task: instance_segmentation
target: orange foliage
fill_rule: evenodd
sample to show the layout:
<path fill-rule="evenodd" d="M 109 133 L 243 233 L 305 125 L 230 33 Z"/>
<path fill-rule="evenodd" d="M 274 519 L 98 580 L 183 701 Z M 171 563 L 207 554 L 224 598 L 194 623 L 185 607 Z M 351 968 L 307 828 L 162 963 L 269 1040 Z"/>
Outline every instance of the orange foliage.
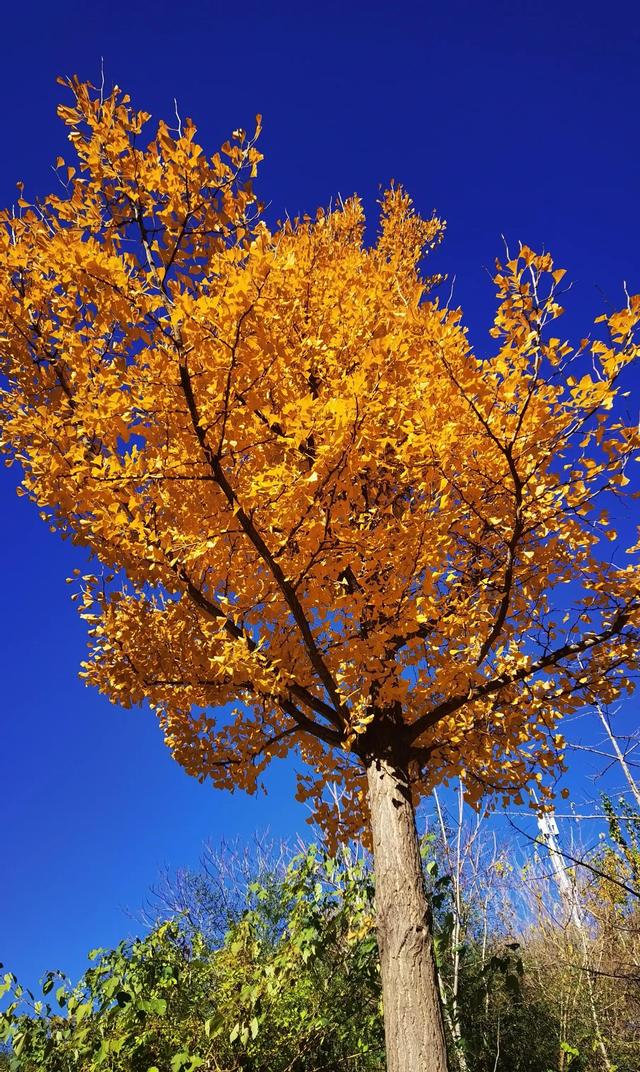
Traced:
<path fill-rule="evenodd" d="M 627 462 L 638 447 L 638 430 L 619 415 L 617 378 L 638 353 L 639 295 L 608 319 L 607 341 L 584 341 L 576 351 L 545 329 L 558 316 L 562 271 L 524 246 L 499 271 L 494 353 L 481 359 L 472 352 L 458 311 L 440 306 L 418 266 L 425 250 L 439 243 L 444 227 L 438 219 L 421 220 L 404 191 L 392 186 L 382 199 L 379 238 L 370 249 L 363 245 L 364 212 L 358 199 L 269 231 L 251 186 L 260 153 L 242 130 L 210 159 L 197 144 L 192 122 L 175 132 L 162 122 L 148 145 L 140 135 L 146 120 L 117 89 L 103 101 L 89 86 L 72 79 L 73 106 L 60 109 L 75 156 L 75 170 L 58 158 L 61 193 L 2 215 L 0 297 L 2 448 L 24 468 L 23 489 L 54 528 L 92 551 L 98 568 L 80 581 L 80 610 L 90 625 L 90 654 L 82 675 L 119 705 L 149 701 L 161 718 L 168 744 L 186 771 L 220 785 L 253 790 L 268 760 L 296 746 L 314 773 L 300 778 L 300 797 L 315 799 L 319 818 L 334 821 L 322 790 L 333 781 L 346 785 L 341 811 L 345 834 L 358 830 L 365 819 L 364 764 L 390 750 L 408 770 L 416 799 L 435 783 L 464 772 L 470 798 L 490 789 L 517 797 L 529 783 L 548 790 L 563 753 L 556 721 L 596 696 L 607 701 L 627 686 L 636 661 L 640 591 L 637 557 L 611 556 L 606 497 L 627 495 Z M 216 721 L 212 709 L 231 703 L 239 708 Z"/>

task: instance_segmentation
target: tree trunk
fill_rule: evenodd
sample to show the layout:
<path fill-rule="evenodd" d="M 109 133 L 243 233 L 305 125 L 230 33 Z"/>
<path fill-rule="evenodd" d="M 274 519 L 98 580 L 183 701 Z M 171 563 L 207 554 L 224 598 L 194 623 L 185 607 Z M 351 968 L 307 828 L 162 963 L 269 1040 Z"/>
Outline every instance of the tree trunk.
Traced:
<path fill-rule="evenodd" d="M 406 776 L 402 769 L 385 759 L 370 760 L 367 769 L 374 858 L 377 931 L 381 967 L 387 1064 L 387 1072 L 447 1072 L 446 1049 L 433 948 L 431 912 L 425 889 L 413 806 Z"/>

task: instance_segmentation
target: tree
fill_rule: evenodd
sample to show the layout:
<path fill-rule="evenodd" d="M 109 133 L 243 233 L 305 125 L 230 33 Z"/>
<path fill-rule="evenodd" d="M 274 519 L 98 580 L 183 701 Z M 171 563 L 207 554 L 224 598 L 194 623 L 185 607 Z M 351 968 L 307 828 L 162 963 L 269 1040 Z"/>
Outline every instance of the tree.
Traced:
<path fill-rule="evenodd" d="M 421 274 L 421 257 L 443 237 L 443 223 L 419 218 L 401 187 L 384 193 L 377 243 L 365 246 L 363 208 L 356 197 L 329 211 L 267 229 L 251 184 L 260 157 L 253 138 L 239 130 L 211 159 L 199 149 L 191 120 L 172 131 L 162 122 L 149 146 L 140 139 L 147 119 L 117 88 L 107 97 L 73 78 L 74 105 L 60 108 L 79 169 L 58 161 L 62 192 L 2 215 L 0 305 L 3 447 L 23 468 L 22 488 L 54 530 L 90 550 L 98 566 L 79 582 L 80 609 L 90 626 L 91 650 L 82 675 L 119 705 L 148 701 L 160 716 L 169 748 L 187 771 L 216 785 L 254 790 L 268 761 L 295 747 L 312 772 L 300 777 L 299 794 L 335 837 L 367 832 L 373 846 L 389 1072 L 444 1069 L 446 1057 L 414 815 L 416 801 L 438 783 L 463 774 L 471 803 L 488 790 L 518 801 L 528 785 L 548 794 L 563 753 L 557 720 L 596 698 L 605 704 L 626 688 L 637 662 L 640 591 L 637 543 L 623 565 L 602 547 L 616 538 L 606 501 L 626 496 L 626 464 L 638 445 L 638 429 L 618 405 L 626 369 L 638 353 L 639 295 L 605 320 L 609 337 L 571 347 L 545 330 L 558 315 L 562 271 L 525 246 L 499 270 L 494 354 L 475 357 L 457 311 L 429 295 L 438 278 Z M 326 788 L 343 786 L 338 813 Z"/>

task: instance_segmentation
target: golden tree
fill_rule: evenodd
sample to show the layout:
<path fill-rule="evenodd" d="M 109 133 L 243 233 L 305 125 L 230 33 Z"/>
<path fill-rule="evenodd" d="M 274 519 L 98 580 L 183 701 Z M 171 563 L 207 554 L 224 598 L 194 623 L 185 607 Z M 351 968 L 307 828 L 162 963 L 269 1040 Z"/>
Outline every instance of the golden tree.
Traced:
<path fill-rule="evenodd" d="M 607 341 L 583 341 L 576 350 L 545 329 L 558 316 L 562 271 L 524 246 L 499 271 L 494 353 L 479 359 L 471 348 L 459 314 L 427 296 L 437 279 L 420 274 L 421 257 L 442 238 L 443 223 L 419 218 L 403 190 L 392 186 L 383 197 L 378 240 L 370 249 L 363 244 L 363 211 L 358 199 L 269 231 L 250 183 L 261 155 L 243 130 L 211 158 L 201 152 L 190 120 L 174 132 L 161 122 L 150 145 L 140 139 L 147 117 L 116 89 L 106 98 L 73 79 L 74 106 L 61 108 L 78 170 L 57 159 L 63 192 L 2 215 L 0 297 L 2 448 L 23 467 L 22 487 L 54 529 L 90 550 L 97 567 L 79 581 L 80 610 L 90 625 L 90 655 L 82 675 L 119 705 L 148 701 L 160 716 L 169 747 L 188 772 L 219 786 L 254 789 L 268 760 L 296 748 L 311 773 L 300 777 L 299 794 L 335 837 L 369 832 L 373 844 L 389 1070 L 440 1072 L 446 1063 L 414 817 L 415 802 L 435 784 L 462 774 L 471 800 L 490 790 L 519 800 L 529 784 L 548 794 L 563 756 L 558 720 L 596 698 L 607 702 L 628 686 L 637 660 L 640 590 L 637 556 L 621 557 L 606 500 L 627 496 L 627 463 L 638 446 L 638 433 L 619 401 L 625 368 L 638 354 L 639 295 L 606 320 Z M 326 789 L 342 786 L 339 830 Z"/>

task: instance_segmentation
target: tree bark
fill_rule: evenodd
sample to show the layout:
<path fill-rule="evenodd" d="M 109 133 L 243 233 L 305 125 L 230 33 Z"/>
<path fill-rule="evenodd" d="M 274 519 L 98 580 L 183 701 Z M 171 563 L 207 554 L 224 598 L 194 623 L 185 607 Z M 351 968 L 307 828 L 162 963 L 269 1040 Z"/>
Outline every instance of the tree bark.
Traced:
<path fill-rule="evenodd" d="M 447 1072 L 446 1048 L 433 947 L 432 918 L 424 883 L 414 811 L 406 774 L 401 767 L 385 759 L 371 759 L 367 767 L 374 859 L 376 916 L 381 970 L 387 1062 L 387 1072 Z"/>

